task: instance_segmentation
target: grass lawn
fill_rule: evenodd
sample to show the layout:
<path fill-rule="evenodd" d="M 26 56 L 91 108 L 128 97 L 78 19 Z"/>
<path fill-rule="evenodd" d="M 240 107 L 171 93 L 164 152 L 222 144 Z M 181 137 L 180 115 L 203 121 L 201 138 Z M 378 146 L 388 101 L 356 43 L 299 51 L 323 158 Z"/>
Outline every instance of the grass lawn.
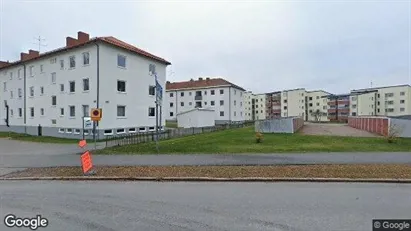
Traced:
<path fill-rule="evenodd" d="M 371 165 L 300 165 L 278 166 L 151 166 L 125 167 L 121 166 L 117 167 L 95 167 L 96 172 L 96 176 L 123 177 L 154 177 L 158 178 L 165 177 L 193 177 L 232 178 L 251 177 L 306 178 L 378 178 L 411 179 L 411 165 L 391 164 L 375 164 Z M 83 175 L 81 167 L 54 167 L 50 168 L 34 168 L 25 170 L 20 172 L 12 173 L 5 177 L 52 177 L 81 176 Z"/>
<path fill-rule="evenodd" d="M 411 139 L 400 138 L 394 143 L 389 143 L 381 137 L 352 137 L 330 136 L 317 136 L 297 134 L 264 134 L 264 139 L 262 143 L 255 143 L 255 136 L 254 127 L 244 127 L 246 128 L 233 129 L 184 137 L 168 140 L 160 141 L 160 153 L 176 153 L 180 154 L 197 153 L 272 153 L 295 152 L 347 152 L 351 151 L 358 152 L 381 152 L 404 151 L 411 151 Z M 115 154 L 119 153 L 126 154 L 156 154 L 155 143 L 141 143 L 143 144 L 127 145 L 98 150 L 97 154 Z"/>
<path fill-rule="evenodd" d="M 33 136 L 26 134 L 22 134 L 10 132 L 0 132 L 0 138 L 5 138 L 9 137 L 14 140 L 18 140 L 34 142 L 47 143 L 68 143 L 66 144 L 74 143 L 78 143 L 79 139 L 58 138 L 57 137 L 37 136 Z"/>

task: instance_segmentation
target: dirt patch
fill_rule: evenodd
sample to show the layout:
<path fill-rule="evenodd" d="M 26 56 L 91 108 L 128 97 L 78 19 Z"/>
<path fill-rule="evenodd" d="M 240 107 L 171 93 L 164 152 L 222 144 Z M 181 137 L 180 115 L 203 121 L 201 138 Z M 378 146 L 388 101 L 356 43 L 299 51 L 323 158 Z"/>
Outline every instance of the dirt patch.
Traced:
<path fill-rule="evenodd" d="M 411 179 L 411 165 L 401 164 L 374 164 L 370 165 L 302 165 L 280 166 L 160 166 L 138 167 L 95 167 L 96 176 L 123 177 L 204 177 L 229 178 L 250 177 L 273 177 L 314 178 L 383 178 L 406 179 Z M 19 177 L 53 177 L 76 176 L 83 176 L 82 171 L 80 167 L 55 167 L 51 168 L 34 168 L 7 175 L 6 178 Z"/>
<path fill-rule="evenodd" d="M 351 127 L 346 124 L 336 124 L 314 123 L 306 123 L 302 129 L 300 131 L 301 134 L 312 135 L 319 135 L 340 136 L 362 137 L 378 137 L 378 135 L 365 131 L 357 129 Z"/>

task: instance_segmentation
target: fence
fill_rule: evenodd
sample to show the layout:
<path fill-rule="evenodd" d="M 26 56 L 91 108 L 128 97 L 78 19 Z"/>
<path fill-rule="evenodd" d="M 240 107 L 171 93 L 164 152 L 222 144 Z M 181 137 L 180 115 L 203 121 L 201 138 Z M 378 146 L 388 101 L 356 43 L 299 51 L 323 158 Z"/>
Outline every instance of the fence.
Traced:
<path fill-rule="evenodd" d="M 278 118 L 266 120 L 258 121 L 255 122 L 255 130 L 256 132 L 267 133 L 294 133 L 300 129 L 304 124 L 304 120 L 302 118 L 298 117 L 290 117 L 286 118 Z"/>
<path fill-rule="evenodd" d="M 385 136 L 389 133 L 389 129 L 390 119 L 386 117 L 349 117 L 348 120 L 348 125 L 355 128 L 373 133 L 374 133 Z"/>
<path fill-rule="evenodd" d="M 218 125 L 209 127 L 191 128 L 180 128 L 164 130 L 159 132 L 159 140 L 165 140 L 174 138 L 187 136 L 204 133 L 208 133 L 222 130 L 240 128 L 253 125 L 255 122 L 245 122 L 243 123 L 235 123 L 222 125 Z M 120 146 L 123 145 L 135 144 L 151 142 L 156 141 L 157 136 L 157 132 L 147 132 L 145 133 L 127 134 L 121 135 L 117 135 L 107 136 L 105 140 L 106 143 L 106 147 Z"/>

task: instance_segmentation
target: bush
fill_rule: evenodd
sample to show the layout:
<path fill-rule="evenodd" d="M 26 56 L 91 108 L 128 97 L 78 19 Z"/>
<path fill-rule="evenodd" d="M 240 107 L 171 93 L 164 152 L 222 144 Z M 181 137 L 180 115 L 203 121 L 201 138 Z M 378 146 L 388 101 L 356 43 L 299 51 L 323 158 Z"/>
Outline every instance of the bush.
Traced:
<path fill-rule="evenodd" d="M 259 132 L 257 132 L 256 135 L 256 143 L 261 143 L 263 140 L 263 135 Z"/>

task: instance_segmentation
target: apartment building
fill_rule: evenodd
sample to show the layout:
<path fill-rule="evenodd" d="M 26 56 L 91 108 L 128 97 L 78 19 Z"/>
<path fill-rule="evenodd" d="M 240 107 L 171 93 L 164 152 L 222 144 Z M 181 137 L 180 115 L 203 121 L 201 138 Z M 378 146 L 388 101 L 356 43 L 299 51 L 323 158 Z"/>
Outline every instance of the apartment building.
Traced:
<path fill-rule="evenodd" d="M 255 94 L 254 99 L 254 106 L 255 120 L 264 120 L 268 118 L 267 115 L 267 107 L 266 109 L 267 95 L 264 93 L 260 94 Z"/>
<path fill-rule="evenodd" d="M 215 112 L 215 118 L 216 124 L 222 124 L 236 122 L 241 122 L 245 120 L 244 103 L 244 99 L 245 89 L 221 78 L 202 78 L 202 77 L 197 80 L 191 79 L 190 81 L 178 82 L 167 82 L 165 99 L 166 103 L 163 108 L 167 120 L 171 120 L 175 121 L 177 114 L 196 108 L 202 108 L 213 109 Z"/>
<path fill-rule="evenodd" d="M 350 105 L 351 103 L 350 111 L 350 115 L 354 116 L 356 115 L 360 116 L 365 115 L 392 116 L 400 116 L 411 115 L 411 85 L 405 85 L 387 86 L 385 87 L 370 88 L 355 90 L 351 90 Z"/>
<path fill-rule="evenodd" d="M 330 94 L 330 95 L 323 96 L 324 99 L 327 99 L 328 109 L 327 108 L 328 116 L 328 120 L 333 121 L 346 122 L 348 121 L 348 117 L 350 114 L 350 94 L 337 94 L 339 95 L 334 94 Z"/>
<path fill-rule="evenodd" d="M 281 101 L 281 116 L 284 117 L 293 117 L 297 116 L 305 118 L 306 112 L 305 104 L 306 90 L 303 88 L 297 88 L 299 89 L 294 89 L 282 91 Z"/>
<path fill-rule="evenodd" d="M 308 121 L 329 121 L 328 116 L 327 118 L 328 108 L 328 100 L 323 97 L 331 94 L 327 92 L 322 90 L 315 90 L 313 91 L 307 91 L 306 94 L 306 113 L 305 120 Z"/>
<path fill-rule="evenodd" d="M 255 109 L 254 111 L 255 105 L 255 95 L 250 91 L 245 91 L 243 95 L 244 113 L 245 117 L 244 118 L 246 121 L 255 120 Z"/>
<path fill-rule="evenodd" d="M 276 91 L 278 92 L 271 92 L 266 94 L 266 98 L 267 98 L 266 102 L 267 114 L 267 118 L 278 118 L 282 116 L 281 113 L 281 91 Z"/>
<path fill-rule="evenodd" d="M 1 105 L 0 116 L 0 130 L 48 136 L 65 137 L 80 137 L 83 132 L 83 117 L 87 117 L 91 108 L 101 108 L 103 112 L 102 120 L 98 123 L 96 135 L 100 136 L 116 134 L 143 132 L 155 129 L 156 120 L 155 109 L 155 81 L 152 74 L 154 70 L 157 74 L 158 80 L 164 87 L 166 79 L 166 67 L 171 64 L 164 59 L 144 51 L 113 37 L 98 37 L 90 39 L 89 34 L 78 31 L 77 38 L 67 37 L 65 46 L 52 51 L 41 54 L 37 51 L 31 50 L 27 53 L 21 53 L 20 60 L 13 62 L 0 62 L 0 80 L 2 88 L 0 92 Z M 85 135 L 91 135 L 91 130 L 85 130 Z"/>

